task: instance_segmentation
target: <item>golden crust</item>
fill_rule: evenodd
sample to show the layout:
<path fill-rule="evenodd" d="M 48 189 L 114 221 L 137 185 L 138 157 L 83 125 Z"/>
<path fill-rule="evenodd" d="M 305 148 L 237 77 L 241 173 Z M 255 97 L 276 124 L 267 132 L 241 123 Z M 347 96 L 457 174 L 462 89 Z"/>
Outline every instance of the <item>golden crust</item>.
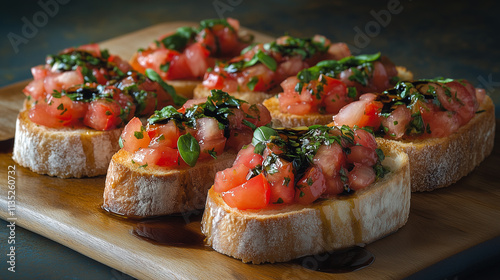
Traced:
<path fill-rule="evenodd" d="M 390 168 L 391 172 L 367 188 L 347 198 L 332 198 L 318 201 L 309 206 L 293 205 L 274 206 L 270 209 L 250 211 L 243 211 L 227 206 L 220 195 L 210 188 L 202 221 L 202 231 L 206 237 L 206 243 L 219 252 L 240 259 L 244 262 L 260 263 L 267 262 L 283 262 L 303 256 L 369 243 L 381 238 L 401 228 L 408 219 L 410 207 L 410 175 L 408 157 L 397 147 L 390 144 L 382 147 L 387 156 L 384 165 Z"/>
<path fill-rule="evenodd" d="M 233 153 L 225 152 L 216 159 L 198 163 L 195 167 L 179 169 L 166 169 L 150 167 L 142 168 L 132 162 L 130 153 L 122 149 L 115 154 L 110 163 L 105 183 L 103 208 L 113 213 L 130 217 L 144 217 L 164 215 L 200 209 L 204 207 L 207 192 L 214 180 L 216 172 L 231 166 L 237 155 Z"/>
<path fill-rule="evenodd" d="M 75 178 L 99 176 L 105 174 L 110 160 L 112 156 L 119 148 L 118 142 L 122 129 L 116 129 L 108 131 L 99 131 L 88 128 L 81 128 L 77 129 L 69 128 L 48 128 L 34 123 L 29 119 L 27 110 L 24 110 L 18 115 L 13 153 L 13 159 L 22 166 L 28 168 L 37 173 L 64 178 L 74 177 Z"/>
<path fill-rule="evenodd" d="M 410 162 L 412 191 L 431 191 L 435 189 L 449 186 L 468 174 L 477 166 L 492 152 L 494 144 L 495 126 L 495 118 L 494 105 L 490 97 L 486 96 L 479 108 L 480 111 L 484 110 L 484 112 L 479 113 L 470 121 L 456 132 L 449 136 L 444 138 L 434 138 L 412 141 L 400 141 L 384 139 L 377 139 L 379 144 L 391 142 L 402 148 L 404 152 L 408 154 Z"/>
<path fill-rule="evenodd" d="M 297 115 L 286 113 L 281 113 L 279 106 L 279 101 L 277 97 L 272 97 L 263 101 L 263 105 L 270 111 L 272 119 L 272 127 L 290 127 L 309 126 L 319 124 L 327 124 L 332 122 L 333 114 L 322 114 L 316 113 L 304 115 Z"/>

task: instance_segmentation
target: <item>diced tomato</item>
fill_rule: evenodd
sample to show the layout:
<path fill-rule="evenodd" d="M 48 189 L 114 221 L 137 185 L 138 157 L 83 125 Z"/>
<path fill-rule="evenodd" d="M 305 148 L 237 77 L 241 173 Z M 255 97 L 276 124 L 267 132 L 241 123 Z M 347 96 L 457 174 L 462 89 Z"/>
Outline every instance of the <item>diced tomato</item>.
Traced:
<path fill-rule="evenodd" d="M 245 183 L 234 188 L 228 191 L 222 193 L 222 198 L 230 208 L 231 207 L 237 208 L 241 210 L 252 209 L 260 209 L 265 207 L 268 205 L 270 197 L 270 189 L 269 184 L 265 178 L 263 174 L 259 174 Z"/>
<path fill-rule="evenodd" d="M 178 150 L 168 147 L 160 146 L 156 148 L 142 148 L 137 151 L 133 154 L 132 160 L 136 163 L 142 166 L 147 165 L 145 166 L 150 166 L 171 167 L 179 165 L 179 158 L 180 158 Z"/>
<path fill-rule="evenodd" d="M 108 74 L 106 70 L 102 68 L 98 69 L 92 69 L 92 73 L 94 77 L 95 77 L 98 84 L 105 85 L 107 82 L 107 80 L 105 76 Z"/>
<path fill-rule="evenodd" d="M 231 167 L 221 171 L 217 172 L 215 177 L 214 184 L 214 191 L 221 193 L 229 190 L 240 185 L 241 185 L 247 181 L 247 176 L 250 168 L 242 164 L 236 164 Z"/>
<path fill-rule="evenodd" d="M 204 47 L 199 43 L 194 43 L 185 49 L 184 53 L 187 59 L 187 62 L 191 72 L 192 78 L 202 78 L 208 67 L 212 67 L 214 63 L 212 59 L 209 59 L 210 52 Z"/>
<path fill-rule="evenodd" d="M 46 103 L 39 103 L 34 106 L 30 108 L 29 115 L 30 120 L 37 124 L 42 125 L 53 128 L 63 127 L 64 125 L 63 121 L 59 120 L 60 119 L 55 118 L 49 113 L 48 106 Z"/>
<path fill-rule="evenodd" d="M 164 146 L 172 148 L 177 148 L 177 141 L 181 134 L 179 129 L 177 125 L 176 125 L 174 121 L 170 121 L 166 124 L 155 124 L 147 126 L 147 133 L 151 140 L 149 147 L 152 148 L 156 148 L 160 146 Z"/>
<path fill-rule="evenodd" d="M 242 105 L 241 103 L 241 109 L 242 109 L 244 113 L 248 115 L 245 119 L 258 127 L 261 126 L 265 125 L 271 122 L 272 118 L 270 113 L 269 111 L 264 105 L 260 104 L 253 104 L 251 105 L 247 103 L 243 103 Z"/>
<path fill-rule="evenodd" d="M 443 86 L 443 90 L 437 90 L 438 98 L 441 103 L 443 107 L 450 111 L 457 113 L 460 120 L 461 125 L 468 123 L 470 119 L 474 117 L 475 112 L 477 108 L 476 103 L 477 105 L 476 97 L 474 93 L 470 92 L 467 88 L 457 81 L 454 81 L 447 83 Z"/>
<path fill-rule="evenodd" d="M 147 148 L 151 140 L 148 134 L 145 129 L 142 125 L 142 123 L 139 118 L 135 117 L 130 120 L 126 126 L 125 126 L 121 136 L 121 140 L 123 145 L 123 149 L 131 153 L 135 152 L 141 148 Z"/>
<path fill-rule="evenodd" d="M 237 165 L 242 164 L 246 166 L 250 169 L 254 168 L 258 165 L 262 164 L 263 159 L 262 155 L 254 153 L 255 148 L 254 147 L 254 146 L 250 144 L 246 147 L 241 149 L 238 153 L 238 154 L 233 164 L 233 167 Z"/>
<path fill-rule="evenodd" d="M 374 150 L 378 147 L 377 143 L 373 134 L 363 129 L 355 129 L 354 132 L 354 138 L 355 144 L 364 146 L 373 150 Z"/>
<path fill-rule="evenodd" d="M 316 154 L 313 159 L 313 163 L 319 167 L 322 171 L 325 176 L 327 181 L 336 176 L 339 172 L 341 167 L 345 165 L 345 156 L 341 146 L 335 143 L 328 146 L 324 145 L 320 146 Z"/>
<path fill-rule="evenodd" d="M 335 43 L 330 45 L 328 52 L 332 59 L 339 60 L 345 57 L 351 56 L 351 53 L 347 44 L 343 43 Z"/>
<path fill-rule="evenodd" d="M 357 145 L 355 145 L 350 147 L 350 152 L 347 156 L 347 161 L 351 163 L 360 163 L 368 166 L 372 166 L 376 163 L 378 158 L 374 150 L 368 147 Z"/>
<path fill-rule="evenodd" d="M 88 126 L 97 130 L 110 130 L 115 128 L 123 122 L 119 116 L 121 108 L 117 102 L 104 99 L 97 99 L 99 100 L 92 101 L 89 105 L 87 114 L 85 115 L 84 124 Z"/>
<path fill-rule="evenodd" d="M 45 92 L 51 94 L 55 91 L 59 91 L 66 89 L 75 85 L 79 85 L 84 83 L 83 77 L 80 71 L 67 71 L 60 73 L 52 73 L 46 76 L 44 80 L 44 84 Z"/>
<path fill-rule="evenodd" d="M 295 193 L 295 202 L 300 204 L 307 205 L 313 202 L 323 194 L 326 189 L 325 178 L 320 168 L 314 166 L 309 168 L 301 179 L 297 183 Z"/>
<path fill-rule="evenodd" d="M 46 95 L 44 85 L 44 80 L 42 79 L 36 79 L 32 81 L 23 89 L 23 93 L 28 96 L 29 96 L 34 100 L 42 100 Z"/>
<path fill-rule="evenodd" d="M 292 163 L 280 158 L 277 158 L 275 164 L 274 162 L 272 167 L 277 171 L 268 172 L 264 175 L 269 183 L 271 188 L 270 203 L 278 204 L 281 203 L 293 203 L 295 195 L 294 181 L 295 177 L 293 171 L 294 171 Z"/>
<path fill-rule="evenodd" d="M 89 52 L 98 57 L 101 57 L 101 53 L 99 45 L 97 43 L 94 43 L 90 44 L 82 45 L 76 48 L 77 50 L 81 50 Z"/>
<path fill-rule="evenodd" d="M 338 113 L 340 109 L 346 105 L 354 100 L 347 95 L 348 92 L 345 84 L 339 80 L 335 79 L 322 75 L 320 79 L 324 79 L 326 83 L 323 89 L 324 94 L 323 101 L 325 108 L 326 113 L 330 114 L 334 114 Z"/>
<path fill-rule="evenodd" d="M 32 76 L 33 74 L 33 79 L 36 80 L 42 79 L 46 77 L 49 72 L 49 70 L 44 66 L 46 65 L 37 65 L 39 66 L 32 67 L 31 70 Z"/>
<path fill-rule="evenodd" d="M 114 55 L 110 55 L 109 59 L 107 60 L 113 63 L 124 73 L 126 73 L 133 69 L 131 65 L 125 60 L 124 60 L 118 56 Z"/>
<path fill-rule="evenodd" d="M 253 136 L 253 131 L 249 128 L 245 128 L 247 129 L 232 129 L 230 132 L 229 138 L 227 138 L 225 148 L 228 150 L 239 151 L 246 145 L 250 143 L 251 143 Z"/>
<path fill-rule="evenodd" d="M 387 130 L 386 134 L 393 138 L 398 139 L 402 138 L 405 134 L 407 127 L 411 120 L 411 111 L 404 105 L 400 105 L 387 117 L 381 117 L 381 123 Z"/>
<path fill-rule="evenodd" d="M 343 192 L 344 188 L 344 184 L 341 179 L 340 176 L 335 176 L 332 178 L 330 178 L 326 180 L 325 179 L 326 189 L 322 195 L 331 196 L 337 195 Z"/>
<path fill-rule="evenodd" d="M 226 140 L 224 136 L 224 129 L 219 128 L 219 122 L 214 118 L 206 117 L 204 118 L 200 118 L 195 121 L 197 122 L 196 129 L 196 135 L 193 136 L 199 141 L 200 147 L 200 159 L 207 158 L 211 157 L 210 153 L 215 153 L 219 156 L 223 151 L 225 146 Z"/>
<path fill-rule="evenodd" d="M 371 127 L 375 130 L 379 128 L 381 123 L 380 117 L 380 113 L 383 106 L 382 102 L 376 101 L 370 101 L 367 99 L 362 99 L 363 97 L 367 98 L 369 94 L 365 94 L 359 98 L 360 100 L 351 103 L 342 108 L 337 115 L 333 118 L 335 125 L 347 125 L 351 127 L 356 125 L 360 127 Z"/>
<path fill-rule="evenodd" d="M 373 71 L 373 75 L 372 82 L 376 92 L 381 92 L 391 87 L 390 82 L 388 78 L 388 74 L 384 66 L 380 61 L 377 61 L 373 63 L 374 70 Z"/>
<path fill-rule="evenodd" d="M 434 137 L 438 138 L 445 137 L 451 134 L 459 129 L 461 121 L 456 113 L 448 111 L 433 111 L 431 112 L 424 112 L 422 115 L 424 122 L 428 127 L 430 131 L 430 137 Z M 429 132 L 426 126 L 426 132 Z"/>
<path fill-rule="evenodd" d="M 365 165 L 363 164 L 355 164 L 354 168 L 350 171 L 348 176 L 349 180 L 349 184 L 350 188 L 356 191 L 364 188 L 368 186 L 374 182 L 376 178 L 376 176 L 375 172 L 373 168 Z"/>
<path fill-rule="evenodd" d="M 223 89 L 224 85 L 225 78 L 220 74 L 212 71 L 205 74 L 205 76 L 203 82 L 202 81 L 203 86 L 209 89 Z M 238 84 L 237 86 L 237 82 L 233 90 L 227 92 L 232 92 L 236 91 Z M 227 91 L 226 89 L 223 90 Z"/>

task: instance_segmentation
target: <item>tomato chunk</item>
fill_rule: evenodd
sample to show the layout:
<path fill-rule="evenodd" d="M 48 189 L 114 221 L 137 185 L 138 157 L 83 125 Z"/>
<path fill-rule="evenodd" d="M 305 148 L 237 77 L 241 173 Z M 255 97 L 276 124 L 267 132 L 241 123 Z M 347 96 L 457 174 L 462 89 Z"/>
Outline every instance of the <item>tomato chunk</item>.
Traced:
<path fill-rule="evenodd" d="M 262 164 L 263 159 L 262 155 L 256 154 L 254 153 L 254 149 L 255 149 L 253 145 L 248 145 L 247 147 L 240 150 L 233 165 L 235 166 L 241 164 L 246 166 L 250 169 L 255 168 L 257 165 Z"/>
<path fill-rule="evenodd" d="M 294 171 L 292 163 L 280 158 L 277 158 L 275 163 L 273 163 L 272 169 L 275 169 L 271 172 L 267 171 L 265 176 L 270 184 L 271 188 L 270 203 L 278 204 L 283 203 L 293 203 L 295 195 L 294 180 L 295 177 L 293 171 Z"/>
<path fill-rule="evenodd" d="M 250 169 L 243 164 L 238 164 L 224 170 L 217 172 L 215 177 L 214 186 L 214 190 L 219 193 L 221 193 L 229 190 L 246 182 L 247 175 Z"/>
<path fill-rule="evenodd" d="M 145 129 L 142 125 L 142 123 L 139 118 L 135 117 L 125 126 L 121 136 L 121 140 L 123 145 L 123 149 L 131 153 L 135 152 L 141 148 L 146 148 L 149 144 L 151 139 Z"/>
<path fill-rule="evenodd" d="M 311 203 L 321 196 L 326 189 L 325 178 L 320 168 L 316 167 L 310 167 L 306 172 L 304 176 L 297 183 L 297 188 L 295 192 L 295 201 L 300 204 L 306 205 Z"/>
<path fill-rule="evenodd" d="M 260 209 L 265 207 L 269 203 L 270 195 L 270 190 L 268 181 L 265 178 L 263 174 L 259 174 L 259 175 L 251 179 L 245 183 L 234 188 L 228 191 L 222 193 L 222 197 L 228 206 L 237 208 L 241 210 L 252 209 Z"/>

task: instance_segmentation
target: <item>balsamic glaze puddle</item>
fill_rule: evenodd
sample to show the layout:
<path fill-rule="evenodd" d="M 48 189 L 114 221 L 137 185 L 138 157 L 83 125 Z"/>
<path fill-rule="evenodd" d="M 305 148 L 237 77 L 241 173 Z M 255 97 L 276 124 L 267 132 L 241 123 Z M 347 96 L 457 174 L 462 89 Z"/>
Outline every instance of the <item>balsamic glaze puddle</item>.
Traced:
<path fill-rule="evenodd" d="M 2 141 L 0 141 L 0 153 L 12 153 L 14 144 L 14 138 L 12 138 Z"/>
<path fill-rule="evenodd" d="M 184 247 L 208 250 L 213 250 L 204 244 L 204 236 L 201 232 L 201 215 L 189 216 L 189 217 L 181 215 L 177 216 L 170 215 L 172 216 L 167 216 L 143 220 L 138 221 L 134 226 L 132 234 L 137 237 L 158 245 L 162 245 L 178 247 Z"/>
<path fill-rule="evenodd" d="M 205 237 L 201 232 L 201 221 L 202 215 L 200 210 L 197 214 L 182 214 L 137 220 L 131 233 L 136 237 L 157 245 L 207 250 L 214 251 L 208 246 L 204 242 Z M 348 249 L 306 256 L 290 261 L 291 264 L 297 264 L 307 269 L 325 273 L 344 273 L 356 271 L 372 264 L 375 259 L 374 255 L 366 249 L 361 247 L 353 247 Z"/>
<path fill-rule="evenodd" d="M 352 248 L 344 250 L 325 253 L 302 257 L 294 260 L 291 262 L 298 264 L 307 269 L 328 273 L 344 273 L 358 270 L 368 266 L 373 262 L 375 258 L 373 254 L 364 248 L 360 247 L 352 247 Z"/>

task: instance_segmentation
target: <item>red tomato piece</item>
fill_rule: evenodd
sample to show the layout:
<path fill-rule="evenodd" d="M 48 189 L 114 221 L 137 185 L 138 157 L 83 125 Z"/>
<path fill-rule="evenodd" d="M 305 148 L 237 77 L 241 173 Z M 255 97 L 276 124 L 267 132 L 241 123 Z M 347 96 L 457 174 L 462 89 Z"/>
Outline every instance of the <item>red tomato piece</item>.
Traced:
<path fill-rule="evenodd" d="M 326 189 L 325 178 L 320 168 L 314 166 L 309 168 L 301 179 L 297 183 L 295 193 L 295 201 L 300 204 L 307 205 L 313 202 L 323 194 Z"/>
<path fill-rule="evenodd" d="M 88 111 L 85 116 L 84 123 L 85 125 L 97 130 L 110 130 L 115 128 L 123 122 L 119 116 L 121 109 L 120 105 L 116 101 L 112 101 L 104 99 L 93 100 L 89 105 Z"/>
<path fill-rule="evenodd" d="M 270 173 L 264 174 L 271 187 L 270 203 L 293 203 L 295 195 L 293 165 L 292 163 L 282 159 L 278 158 L 274 164 L 276 169 L 279 171 L 271 174 Z"/>
<path fill-rule="evenodd" d="M 263 174 L 260 174 L 245 183 L 234 188 L 228 191 L 222 193 L 222 197 L 228 206 L 236 208 L 241 210 L 252 209 L 261 209 L 267 206 L 269 202 L 270 196 L 270 189 L 269 184 L 265 178 Z"/>
<path fill-rule="evenodd" d="M 250 144 L 247 147 L 240 150 L 233 164 L 233 166 L 235 166 L 241 164 L 246 166 L 250 169 L 254 168 L 258 165 L 262 164 L 263 159 L 262 155 L 254 153 L 254 146 Z"/>
<path fill-rule="evenodd" d="M 174 121 L 170 121 L 166 124 L 157 124 L 149 125 L 146 130 L 148 135 L 151 139 L 149 146 L 151 148 L 156 148 L 160 146 L 164 146 L 172 148 L 177 148 L 177 141 L 181 134 L 179 129 Z"/>
<path fill-rule="evenodd" d="M 350 147 L 350 152 L 347 156 L 347 161 L 351 163 L 358 163 L 363 164 L 367 166 L 374 166 L 377 161 L 378 157 L 375 151 L 375 150 L 372 149 L 368 147 L 357 145 L 355 145 Z"/>
<path fill-rule="evenodd" d="M 350 188 L 356 191 L 364 188 L 368 186 L 374 182 L 376 178 L 376 176 L 375 172 L 373 168 L 362 164 L 355 164 L 354 168 L 350 171 L 348 176 L 349 180 L 349 184 Z"/>
<path fill-rule="evenodd" d="M 145 129 L 142 125 L 142 123 L 139 118 L 135 117 L 125 126 L 121 136 L 121 140 L 123 145 L 123 149 L 131 153 L 135 152 L 141 148 L 147 148 L 151 140 L 148 134 Z"/>
<path fill-rule="evenodd" d="M 240 185 L 241 185 L 247 181 L 247 176 L 250 169 L 243 164 L 235 164 L 234 166 L 218 172 L 216 174 L 214 182 L 214 191 L 221 193 L 229 190 Z"/>
<path fill-rule="evenodd" d="M 134 153 L 132 159 L 136 163 L 144 167 L 149 166 L 171 167 L 179 165 L 179 158 L 180 158 L 178 150 L 168 147 L 159 147 L 157 148 L 142 148 Z"/>

